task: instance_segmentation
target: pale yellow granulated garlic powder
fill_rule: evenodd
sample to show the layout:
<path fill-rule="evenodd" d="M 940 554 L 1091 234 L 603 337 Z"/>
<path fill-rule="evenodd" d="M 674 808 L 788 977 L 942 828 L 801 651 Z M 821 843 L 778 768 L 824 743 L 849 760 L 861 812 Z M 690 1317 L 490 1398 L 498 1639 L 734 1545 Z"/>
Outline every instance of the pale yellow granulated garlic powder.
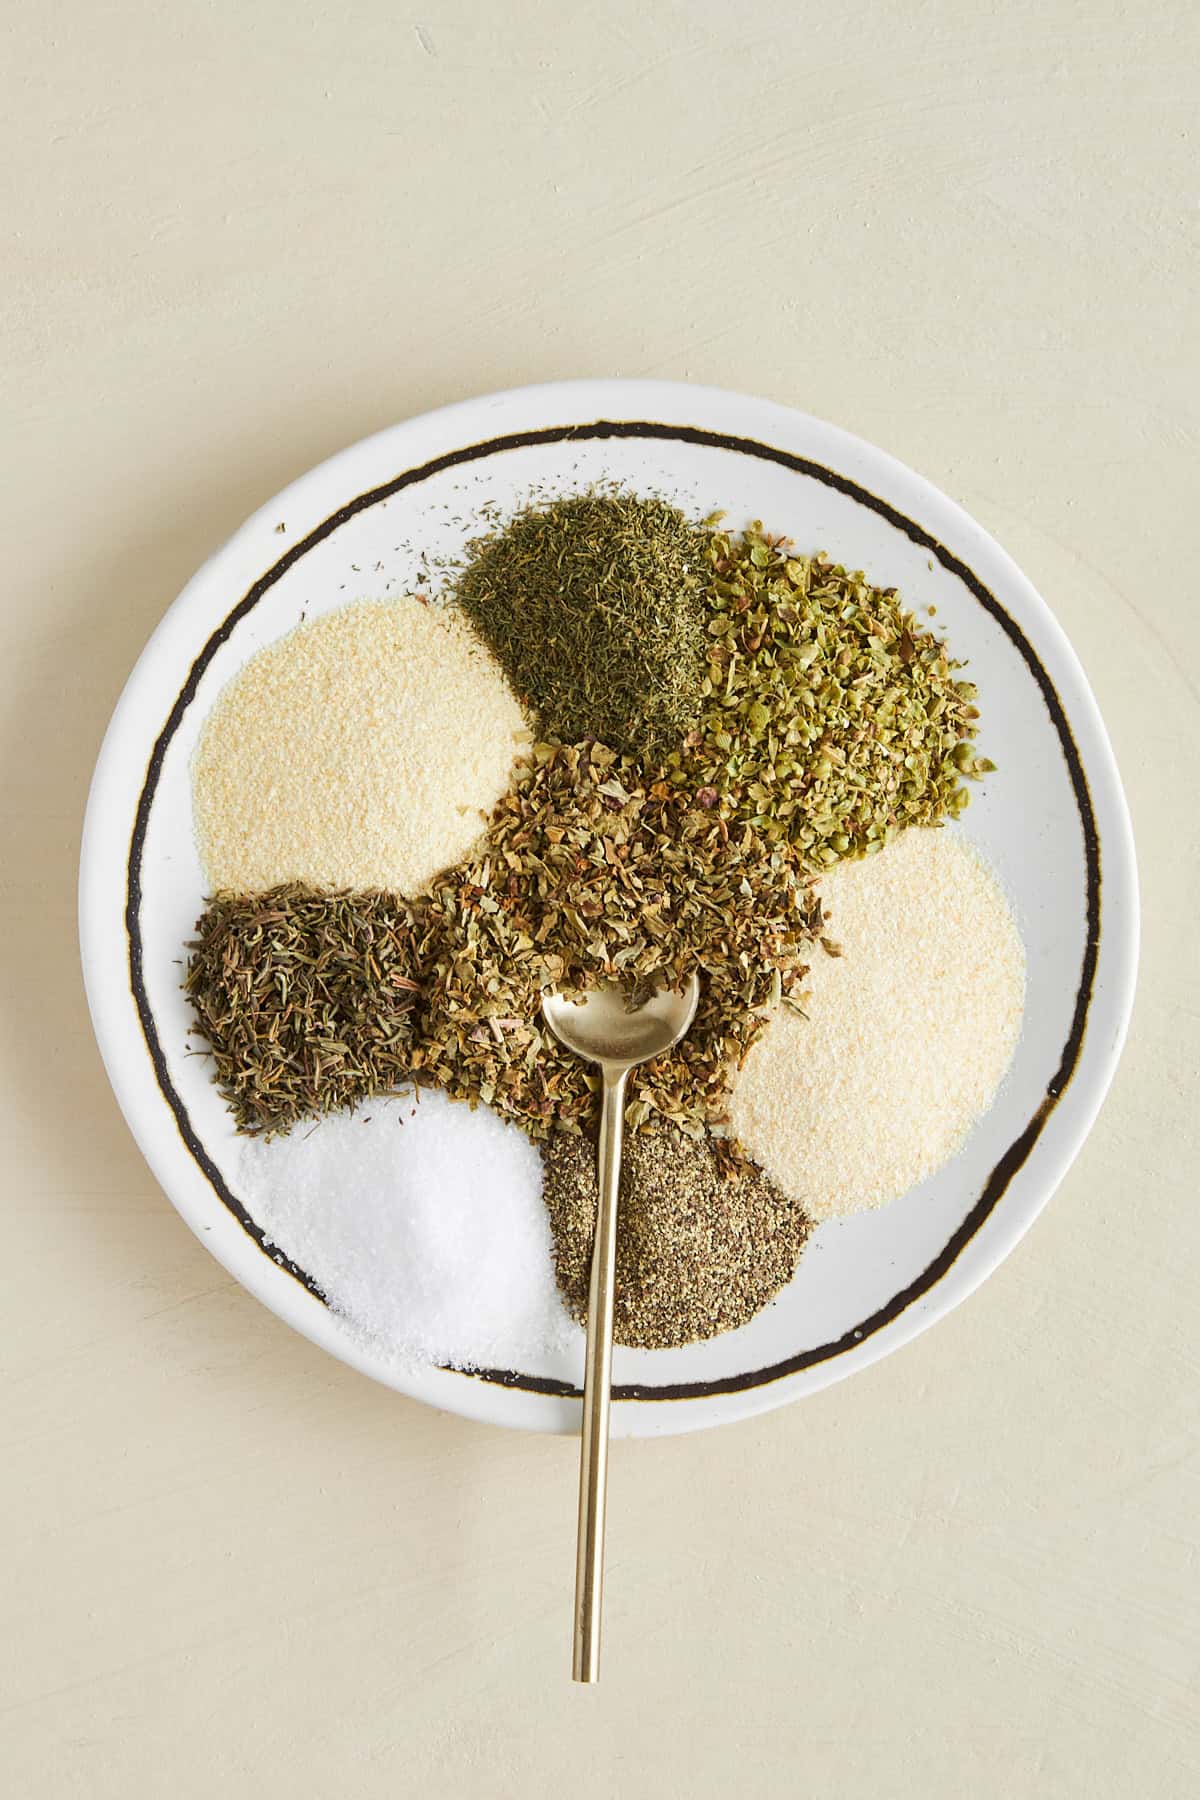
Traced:
<path fill-rule="evenodd" d="M 204 728 L 193 763 L 194 813 L 199 850 L 211 891 L 257 892 L 291 880 L 329 888 L 385 889 L 413 895 L 468 852 L 510 780 L 526 720 L 499 666 L 463 619 L 409 598 L 355 602 L 301 626 L 253 656 L 221 694 Z"/>
<path fill-rule="evenodd" d="M 1020 1033 L 1025 983 L 1025 955 L 1013 914 L 997 881 L 970 845 L 950 829 L 911 828 L 874 857 L 840 866 L 820 886 L 829 936 L 844 952 L 836 959 L 814 946 L 804 1018 L 781 1005 L 735 1081 L 731 1107 L 731 1129 L 769 1176 L 816 1220 L 846 1215 L 893 1201 L 946 1162 L 960 1147 L 974 1121 L 989 1108 L 1008 1067 Z"/>

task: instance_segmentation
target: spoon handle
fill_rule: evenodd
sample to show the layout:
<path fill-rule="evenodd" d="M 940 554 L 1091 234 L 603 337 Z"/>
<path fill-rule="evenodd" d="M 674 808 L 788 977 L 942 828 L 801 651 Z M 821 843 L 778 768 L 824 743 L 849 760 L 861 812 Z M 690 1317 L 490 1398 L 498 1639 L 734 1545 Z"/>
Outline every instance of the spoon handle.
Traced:
<path fill-rule="evenodd" d="M 590 1284 L 582 1423 L 576 1576 L 573 1680 L 588 1683 L 598 1681 L 601 1620 L 612 1350 L 616 1230 L 624 1116 L 624 1094 L 628 1071 L 605 1069 L 598 1172 L 598 1199 Z"/>

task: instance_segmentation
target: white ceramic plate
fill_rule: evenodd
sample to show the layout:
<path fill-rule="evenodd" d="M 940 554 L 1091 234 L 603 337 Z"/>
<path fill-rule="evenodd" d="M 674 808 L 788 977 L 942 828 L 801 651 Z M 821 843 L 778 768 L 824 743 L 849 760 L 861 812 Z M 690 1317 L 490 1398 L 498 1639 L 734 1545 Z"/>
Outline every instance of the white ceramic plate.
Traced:
<path fill-rule="evenodd" d="M 504 1425 L 575 1430 L 581 1360 L 473 1375 L 432 1368 L 408 1378 L 375 1363 L 305 1283 L 303 1272 L 272 1258 L 235 1191 L 236 1141 L 203 1059 L 188 1055 L 178 959 L 201 908 L 203 884 L 191 830 L 189 759 L 208 707 L 245 658 L 298 623 L 355 597 L 400 594 L 416 586 L 423 555 L 454 554 L 474 531 L 480 503 L 515 504 L 530 491 L 571 492 L 600 477 L 662 493 L 695 511 L 725 508 L 733 525 L 754 517 L 927 606 L 981 688 L 982 748 L 1001 766 L 969 808 L 966 827 L 999 873 L 1019 916 L 1028 958 L 1027 1013 L 1015 1062 L 996 1103 L 951 1164 L 887 1210 L 822 1226 L 780 1299 L 741 1330 L 677 1351 L 616 1350 L 613 1431 L 645 1435 L 697 1428 L 761 1411 L 831 1383 L 897 1348 L 965 1298 L 1015 1245 L 1059 1182 L 1092 1124 L 1115 1067 L 1133 999 L 1138 931 L 1136 875 L 1129 820 L 1109 741 L 1078 661 L 1047 607 L 1005 553 L 954 503 L 888 456 L 842 431 L 779 405 L 720 391 L 654 382 L 577 382 L 517 390 L 460 404 L 383 431 L 310 471 L 250 519 L 192 580 L 162 621 L 133 671 L 102 747 L 87 812 L 81 871 L 81 937 L 89 1000 L 107 1071 L 133 1133 L 164 1190 L 214 1255 L 255 1295 L 310 1339 L 358 1368 L 436 1406 Z"/>

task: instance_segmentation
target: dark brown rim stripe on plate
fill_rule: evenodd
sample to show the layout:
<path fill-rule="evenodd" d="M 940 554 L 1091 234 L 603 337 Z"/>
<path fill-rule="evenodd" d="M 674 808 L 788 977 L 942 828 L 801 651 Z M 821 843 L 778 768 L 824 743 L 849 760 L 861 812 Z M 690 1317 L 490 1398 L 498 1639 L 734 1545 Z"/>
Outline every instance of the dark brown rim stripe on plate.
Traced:
<path fill-rule="evenodd" d="M 210 637 L 193 664 L 154 747 L 139 800 L 130 844 L 125 915 L 131 990 L 157 1082 L 189 1152 L 224 1204 L 264 1252 L 322 1302 L 325 1295 L 307 1272 L 273 1245 L 227 1184 L 203 1146 L 169 1074 L 145 988 L 141 934 L 141 865 L 149 818 L 166 751 L 213 657 L 238 625 L 289 568 L 356 514 L 439 473 L 511 450 L 570 441 L 636 438 L 676 441 L 756 457 L 815 480 L 870 508 L 931 554 L 970 591 L 1011 640 L 1037 684 L 1059 738 L 1080 817 L 1085 854 L 1087 935 L 1071 1025 L 1056 1072 L 1032 1118 L 997 1163 L 976 1202 L 943 1248 L 917 1278 L 843 1337 L 756 1370 L 712 1380 L 659 1385 L 637 1383 L 614 1386 L 614 1399 L 641 1401 L 685 1400 L 753 1389 L 851 1351 L 896 1319 L 944 1276 L 990 1215 L 1011 1180 L 1030 1155 L 1053 1108 L 1068 1086 L 1081 1052 L 1096 970 L 1100 930 L 1100 848 L 1090 793 L 1078 750 L 1053 681 L 1019 626 L 969 568 L 936 539 L 881 498 L 824 466 L 754 440 L 695 428 L 640 421 L 603 421 L 510 434 L 446 453 L 349 501 L 291 548 L 249 590 Z M 580 1390 L 568 1383 L 503 1369 L 469 1371 L 475 1379 L 548 1396 L 579 1397 Z"/>

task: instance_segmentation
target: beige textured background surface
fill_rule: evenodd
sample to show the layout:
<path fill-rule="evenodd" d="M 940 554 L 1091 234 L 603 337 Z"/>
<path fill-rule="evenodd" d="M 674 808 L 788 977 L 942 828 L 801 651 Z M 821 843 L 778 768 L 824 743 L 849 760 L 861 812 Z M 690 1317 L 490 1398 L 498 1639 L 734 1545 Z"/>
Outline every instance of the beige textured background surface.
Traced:
<path fill-rule="evenodd" d="M 905 6 L 436 0 L 405 6 L 18 4 L 3 65 L 3 625 L 2 1136 L 0 1765 L 14 1797 L 720 1795 L 1177 1797 L 1197 1792 L 1197 1121 L 1198 668 L 1195 65 L 1200 43 L 1190 0 Z M 959 1314 L 889 1362 L 790 1411 L 695 1439 L 615 1449 L 607 1669 L 598 1692 L 566 1681 L 575 1450 L 425 1413 L 324 1359 L 237 1289 L 188 1234 L 144 1170 L 102 1079 L 77 976 L 73 912 L 78 830 L 92 758 L 129 664 L 182 581 L 248 512 L 309 463 L 396 417 L 481 390 L 537 379 L 608 373 L 696 378 L 792 401 L 884 445 L 963 501 L 1021 561 L 1071 632 L 1106 713 L 1133 804 L 1146 903 L 1142 988 L 1127 1057 L 1095 1135 L 1051 1209 L 1011 1261 Z"/>

